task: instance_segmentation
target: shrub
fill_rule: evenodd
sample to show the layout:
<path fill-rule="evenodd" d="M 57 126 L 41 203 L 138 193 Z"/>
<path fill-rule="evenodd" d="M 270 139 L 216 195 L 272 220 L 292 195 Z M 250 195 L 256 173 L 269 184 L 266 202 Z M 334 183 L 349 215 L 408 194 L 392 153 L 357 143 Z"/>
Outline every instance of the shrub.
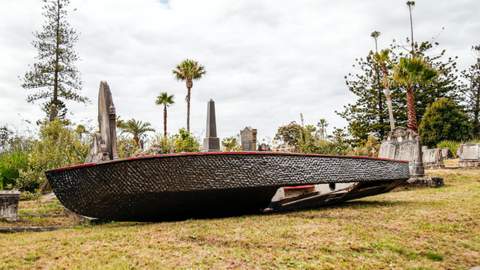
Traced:
<path fill-rule="evenodd" d="M 225 151 L 238 151 L 242 148 L 241 147 L 238 142 L 236 137 L 231 136 L 233 137 L 228 137 L 223 139 L 222 142 L 222 146 L 224 147 Z"/>
<path fill-rule="evenodd" d="M 423 143 L 428 146 L 433 147 L 439 142 L 444 140 L 463 141 L 468 139 L 471 133 L 471 127 L 468 118 L 458 105 L 453 101 L 447 98 L 440 98 L 427 107 L 427 109 L 423 117 L 419 127 L 419 132 Z"/>
<path fill-rule="evenodd" d="M 48 123 L 43 123 L 40 128 L 40 132 L 39 139 L 33 142 L 28 158 L 28 167 L 25 171 L 21 171 L 18 181 L 18 189 L 26 191 L 33 191 L 41 185 L 45 183 L 46 179 L 43 171 L 78 163 L 83 163 L 89 151 L 89 147 L 88 143 L 82 142 L 79 137 L 66 121 L 56 120 Z"/>
<path fill-rule="evenodd" d="M 0 189 L 11 189 L 15 187 L 21 171 L 26 169 L 28 166 L 28 156 L 26 151 L 15 150 L 11 152 L 7 152 L 0 155 Z"/>
<path fill-rule="evenodd" d="M 448 148 L 452 154 L 455 159 L 457 156 L 457 151 L 461 143 L 461 142 L 452 141 L 448 140 L 443 140 L 445 141 L 442 141 L 437 144 L 437 148 Z"/>
<path fill-rule="evenodd" d="M 175 152 L 196 152 L 200 151 L 200 144 L 196 138 L 190 133 L 186 130 L 182 128 L 183 129 L 180 129 L 178 134 L 174 135 L 174 140 Z"/>

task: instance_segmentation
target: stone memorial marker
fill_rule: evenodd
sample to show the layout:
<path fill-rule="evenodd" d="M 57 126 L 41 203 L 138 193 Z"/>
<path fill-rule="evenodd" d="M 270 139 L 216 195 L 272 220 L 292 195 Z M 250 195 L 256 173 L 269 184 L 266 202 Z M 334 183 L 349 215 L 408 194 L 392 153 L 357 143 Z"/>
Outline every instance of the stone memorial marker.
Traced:
<path fill-rule="evenodd" d="M 460 160 L 459 162 L 459 166 L 462 167 L 479 167 L 480 165 L 480 144 L 461 144 L 457 152 L 458 155 Z"/>
<path fill-rule="evenodd" d="M 18 218 L 18 206 L 20 194 L 20 192 L 16 191 L 0 191 L 0 219 L 4 219 L 8 221 L 16 221 Z"/>
<path fill-rule="evenodd" d="M 265 143 L 263 143 L 258 146 L 258 151 L 271 151 L 271 147 L 267 144 Z"/>
<path fill-rule="evenodd" d="M 100 85 L 98 101 L 98 112 L 99 132 L 94 134 L 90 153 L 85 162 L 98 162 L 118 159 L 117 149 L 116 130 L 116 114 L 111 92 L 107 82 L 101 80 Z"/>
<path fill-rule="evenodd" d="M 434 168 L 445 168 L 443 160 L 442 149 L 438 148 L 433 148 L 435 149 L 423 149 L 423 157 L 424 167 L 433 169 Z"/>
<path fill-rule="evenodd" d="M 256 151 L 257 135 L 257 129 L 254 129 L 250 127 L 247 127 L 240 131 L 241 143 L 241 147 L 243 151 Z"/>
<path fill-rule="evenodd" d="M 443 159 L 447 159 L 452 157 L 452 154 L 449 148 L 442 148 L 441 150 L 441 154 Z"/>
<path fill-rule="evenodd" d="M 213 100 L 212 99 L 208 102 L 207 109 L 207 113 L 206 132 L 206 136 L 203 143 L 203 150 L 206 152 L 213 152 L 220 151 L 220 141 L 218 137 L 217 136 L 216 123 L 215 108 L 215 104 Z"/>
<path fill-rule="evenodd" d="M 398 160 L 404 160 L 409 161 L 410 173 L 412 177 L 424 177 L 424 168 L 422 164 L 421 146 L 418 134 L 414 131 L 399 127 L 390 132 L 386 140 L 383 141 L 380 147 L 379 158 L 386 158 Z"/>

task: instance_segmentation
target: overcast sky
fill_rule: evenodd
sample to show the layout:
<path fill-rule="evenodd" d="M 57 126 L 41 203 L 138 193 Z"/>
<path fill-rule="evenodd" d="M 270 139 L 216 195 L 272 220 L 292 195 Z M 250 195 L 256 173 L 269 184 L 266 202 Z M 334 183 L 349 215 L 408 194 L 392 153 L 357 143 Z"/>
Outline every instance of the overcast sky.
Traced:
<path fill-rule="evenodd" d="M 199 137 L 204 137 L 207 101 L 211 98 L 216 101 L 218 134 L 222 137 L 235 135 L 245 126 L 257 127 L 260 138 L 273 137 L 278 126 L 299 119 L 302 112 L 307 123 L 316 123 L 319 118 L 326 118 L 331 126 L 343 127 L 347 124 L 333 112 L 354 99 L 344 84 L 344 75 L 351 71 L 354 59 L 367 54 L 374 44 L 369 34 L 374 30 L 381 31 L 380 46 L 386 46 L 393 39 L 403 40 L 409 33 L 408 11 L 404 0 L 356 0 L 330 1 L 308 0 L 285 1 L 273 0 L 134 0 L 72 0 L 70 22 L 81 35 L 76 47 L 81 60 L 77 64 L 84 83 L 82 93 L 93 101 L 88 105 L 69 104 L 70 118 L 77 122 L 87 122 L 95 126 L 97 94 L 100 80 L 106 80 L 110 85 L 118 114 L 125 119 L 134 118 L 149 122 L 160 131 L 162 126 L 162 110 L 154 104 L 155 97 L 163 90 L 175 95 L 176 104 L 169 109 L 169 131 L 173 132 L 186 125 L 185 83 L 174 80 L 171 71 L 175 65 L 187 57 L 197 60 L 206 67 L 207 73 L 203 79 L 194 82 L 192 94 L 192 131 Z M 40 0 L 0 0 L 0 125 L 6 124 L 13 129 L 23 130 L 27 127 L 24 120 L 37 121 L 42 115 L 38 105 L 28 104 L 25 99 L 27 93 L 20 85 L 20 79 L 33 61 L 37 53 L 31 44 L 33 31 L 40 30 L 43 20 Z M 479 44 L 480 24 L 478 17 L 480 0 L 418 0 L 414 12 L 415 38 L 421 40 L 437 39 L 450 55 L 458 55 L 461 69 L 473 63 L 472 45 Z"/>

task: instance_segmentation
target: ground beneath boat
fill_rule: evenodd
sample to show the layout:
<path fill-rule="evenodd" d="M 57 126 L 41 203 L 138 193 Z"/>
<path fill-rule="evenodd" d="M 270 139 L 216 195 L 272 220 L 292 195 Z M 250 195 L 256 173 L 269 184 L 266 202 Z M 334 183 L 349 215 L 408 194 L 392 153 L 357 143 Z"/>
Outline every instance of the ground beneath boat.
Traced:
<path fill-rule="evenodd" d="M 118 222 L 77 225 L 79 221 L 65 214 L 57 201 L 23 201 L 20 205 L 21 222 L 17 224 L 1 222 L 0 227 L 11 226 L 63 226 L 70 227 L 48 232 L 32 232 L 0 234 L 0 267 L 19 269 L 48 268 L 58 265 L 67 268 L 151 269 L 160 268 L 236 268 L 240 269 L 267 268 L 357 269 L 361 266 L 366 269 L 467 269 L 480 264 L 480 174 L 480 170 L 452 170 L 429 171 L 431 175 L 445 177 L 445 187 L 403 190 L 345 203 L 334 207 L 267 215 L 254 215 L 226 218 L 189 220 L 174 222 L 150 223 Z"/>

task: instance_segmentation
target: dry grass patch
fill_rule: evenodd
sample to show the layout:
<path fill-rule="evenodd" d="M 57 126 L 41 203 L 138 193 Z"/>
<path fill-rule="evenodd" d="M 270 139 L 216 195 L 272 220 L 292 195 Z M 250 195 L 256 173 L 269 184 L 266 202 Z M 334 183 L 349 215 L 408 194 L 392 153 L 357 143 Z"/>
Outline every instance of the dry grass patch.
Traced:
<path fill-rule="evenodd" d="M 84 269 L 140 269 L 185 268 L 222 269 L 266 269 L 287 268 L 310 269 L 467 269 L 480 263 L 480 170 L 437 170 L 430 173 L 445 177 L 446 186 L 438 189 L 418 189 L 395 192 L 351 202 L 334 207 L 277 214 L 157 223 L 136 223 L 116 222 L 100 225 L 81 226 L 52 232 L 5 234 L 0 236 L 0 268 L 11 269 L 49 268 Z"/>

